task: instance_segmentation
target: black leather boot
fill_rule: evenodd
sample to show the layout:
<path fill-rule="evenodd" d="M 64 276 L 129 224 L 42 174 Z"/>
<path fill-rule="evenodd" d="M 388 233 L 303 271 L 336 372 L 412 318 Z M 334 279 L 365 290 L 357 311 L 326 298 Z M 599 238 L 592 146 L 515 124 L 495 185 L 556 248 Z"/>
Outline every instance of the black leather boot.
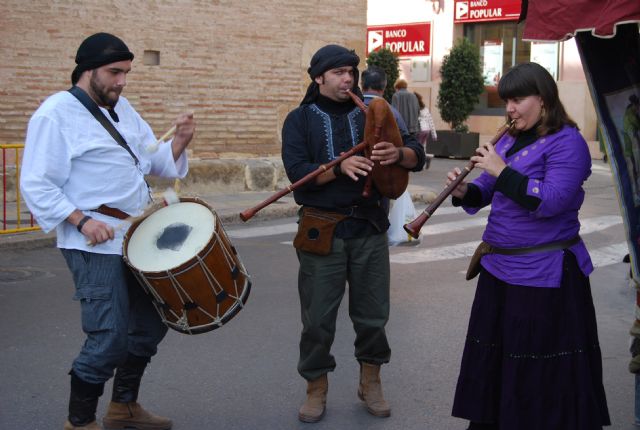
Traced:
<path fill-rule="evenodd" d="M 147 365 L 150 360 L 148 357 L 141 357 L 129 354 L 125 363 L 117 368 L 113 383 L 113 391 L 112 398 L 103 421 L 105 428 L 112 429 L 167 430 L 172 427 L 172 420 L 156 415 L 144 409 L 137 402 L 138 394 L 142 376 Z"/>
<path fill-rule="evenodd" d="M 113 382 L 112 402 L 125 403 L 135 402 L 137 399 L 142 376 L 146 367 L 151 358 L 137 356 L 129 353 L 124 364 L 117 368 Z"/>
<path fill-rule="evenodd" d="M 104 383 L 98 384 L 89 383 L 79 378 L 72 370 L 69 374 L 71 375 L 71 391 L 70 396 L 68 421 L 74 427 L 81 427 L 86 426 L 97 420 L 95 415 L 99 397 L 104 393 Z"/>

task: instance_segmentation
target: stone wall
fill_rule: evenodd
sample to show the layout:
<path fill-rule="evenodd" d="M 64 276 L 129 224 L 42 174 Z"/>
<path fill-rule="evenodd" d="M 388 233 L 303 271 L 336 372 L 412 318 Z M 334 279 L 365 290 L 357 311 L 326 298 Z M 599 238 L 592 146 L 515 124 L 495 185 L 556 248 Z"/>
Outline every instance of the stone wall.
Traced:
<path fill-rule="evenodd" d="M 296 0 L 172 0 L 85 0 L 81 2 L 70 0 L 3 0 L 0 6 L 0 83 L 0 143 L 23 143 L 27 123 L 31 114 L 49 94 L 69 88 L 77 47 L 86 36 L 101 31 L 113 33 L 122 38 L 136 55 L 124 94 L 148 121 L 158 136 L 166 131 L 181 111 L 194 110 L 198 128 L 189 154 L 196 159 L 226 157 L 267 156 L 279 154 L 281 125 L 287 113 L 298 104 L 309 81 L 306 71 L 310 57 L 316 49 L 328 43 L 338 43 L 354 48 L 364 60 L 367 0 L 342 1 L 326 0 L 320 3 L 301 2 Z M 144 65 L 144 51 L 159 51 L 159 65 Z"/>
<path fill-rule="evenodd" d="M 185 178 L 179 181 L 179 187 L 182 193 L 190 194 L 220 193 L 227 194 L 248 191 L 274 191 L 283 189 L 290 184 L 285 171 L 280 157 L 269 157 L 267 158 L 200 160 L 190 160 L 189 173 Z M 174 187 L 175 181 L 161 178 L 147 177 L 148 182 L 156 192 L 161 191 L 169 187 Z"/>

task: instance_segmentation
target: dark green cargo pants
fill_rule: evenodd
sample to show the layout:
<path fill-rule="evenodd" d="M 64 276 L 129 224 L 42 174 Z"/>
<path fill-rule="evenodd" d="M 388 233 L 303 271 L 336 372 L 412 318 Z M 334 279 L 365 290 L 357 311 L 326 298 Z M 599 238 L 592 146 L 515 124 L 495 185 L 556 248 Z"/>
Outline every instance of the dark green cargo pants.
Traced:
<path fill-rule="evenodd" d="M 334 338 L 338 310 L 348 281 L 349 313 L 356 333 L 355 348 L 355 356 L 357 360 L 374 364 L 383 364 L 389 361 L 391 352 L 386 337 L 385 328 L 389 314 L 390 267 L 388 246 L 386 232 L 362 238 L 348 239 L 334 239 L 331 255 L 321 256 L 299 251 L 297 253 L 300 265 L 298 279 L 298 284 L 301 306 L 301 315 L 303 326 L 300 343 L 300 357 L 297 370 L 306 380 L 313 380 L 330 371 L 335 370 L 336 362 L 330 351 Z"/>

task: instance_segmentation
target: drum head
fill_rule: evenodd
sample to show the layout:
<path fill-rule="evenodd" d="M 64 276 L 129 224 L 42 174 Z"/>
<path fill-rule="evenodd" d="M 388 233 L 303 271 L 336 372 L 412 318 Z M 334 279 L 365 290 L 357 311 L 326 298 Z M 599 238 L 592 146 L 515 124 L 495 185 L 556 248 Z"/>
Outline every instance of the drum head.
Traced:
<path fill-rule="evenodd" d="M 126 252 L 130 264 L 137 269 L 144 272 L 156 272 L 169 270 L 187 262 L 195 256 L 209 243 L 216 227 L 215 215 L 208 207 L 198 203 L 190 202 L 181 202 L 162 208 L 143 220 L 133 233 L 128 243 Z"/>

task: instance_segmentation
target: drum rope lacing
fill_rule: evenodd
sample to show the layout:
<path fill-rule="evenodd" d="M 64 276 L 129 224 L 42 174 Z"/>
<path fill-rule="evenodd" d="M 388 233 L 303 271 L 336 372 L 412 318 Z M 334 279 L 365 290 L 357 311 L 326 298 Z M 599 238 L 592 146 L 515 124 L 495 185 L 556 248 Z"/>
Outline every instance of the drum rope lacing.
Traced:
<path fill-rule="evenodd" d="M 128 240 L 125 240 L 124 258 L 142 287 L 153 299 L 153 303 L 163 322 L 168 326 L 184 333 L 194 334 L 204 332 L 223 325 L 243 307 L 249 293 L 251 284 L 249 276 L 234 246 L 229 240 L 223 225 L 218 220 L 217 215 L 209 205 L 194 198 L 193 203 L 198 203 L 208 208 L 214 214 L 214 229 L 207 244 L 188 261 L 179 263 L 175 262 L 172 268 L 165 268 L 142 270 L 129 262 L 127 250 Z M 132 234 L 128 231 L 127 238 Z M 190 202 L 186 199 L 181 202 Z"/>

